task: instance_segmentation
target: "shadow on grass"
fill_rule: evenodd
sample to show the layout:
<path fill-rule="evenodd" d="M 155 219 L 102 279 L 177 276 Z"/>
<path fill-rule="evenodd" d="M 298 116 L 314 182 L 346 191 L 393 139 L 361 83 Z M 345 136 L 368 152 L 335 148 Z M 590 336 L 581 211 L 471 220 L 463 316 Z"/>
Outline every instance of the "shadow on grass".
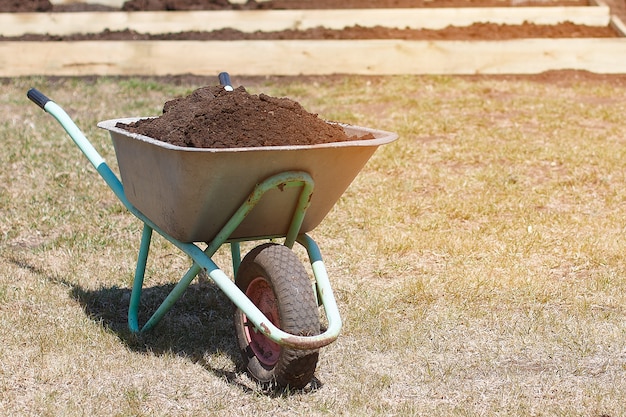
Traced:
<path fill-rule="evenodd" d="M 198 280 L 188 287 L 182 296 L 156 326 L 152 330 L 138 335 L 131 332 L 128 327 L 127 317 L 131 293 L 131 289 L 114 286 L 95 290 L 87 289 L 54 274 L 16 254 L 2 256 L 12 263 L 52 283 L 62 285 L 68 288 L 70 297 L 78 302 L 87 316 L 114 334 L 133 351 L 158 355 L 169 354 L 179 355 L 199 364 L 216 375 L 249 392 L 249 387 L 237 382 L 237 373 L 212 366 L 207 361 L 206 357 L 218 353 L 225 354 L 240 368 L 241 358 L 236 339 L 233 322 L 234 306 L 218 287 L 210 281 Z M 172 284 L 143 288 L 139 313 L 139 326 L 143 325 L 176 285 Z"/>
<path fill-rule="evenodd" d="M 207 355 L 218 353 L 227 354 L 237 366 L 241 366 L 241 355 L 238 349 L 233 320 L 234 306 L 216 285 L 211 282 L 201 281 L 188 287 L 183 295 L 153 330 L 137 335 L 128 330 L 127 315 L 131 289 L 113 287 L 92 291 L 73 286 L 70 295 L 79 302 L 88 316 L 116 334 L 131 350 L 155 354 L 176 354 L 186 357 L 246 392 L 253 392 L 254 390 L 238 381 L 237 373 L 211 366 L 206 360 Z M 173 288 L 174 284 L 143 288 L 139 317 L 140 326 L 145 323 Z M 263 391 L 270 396 L 284 396 L 293 393 L 314 391 L 322 387 L 322 383 L 315 377 L 305 389 L 293 391 L 275 390 L 268 388 Z"/>
<path fill-rule="evenodd" d="M 246 392 L 256 391 L 238 381 L 238 373 L 213 366 L 205 359 L 212 354 L 226 354 L 240 369 L 242 360 L 237 344 L 233 321 L 234 305 L 212 281 L 198 280 L 189 286 L 181 297 L 155 327 L 149 331 L 138 335 L 131 332 L 128 327 L 128 311 L 131 294 L 131 289 L 114 286 L 95 290 L 86 289 L 68 281 L 26 261 L 12 256 L 7 256 L 9 261 L 53 283 L 67 286 L 71 297 L 79 303 L 87 316 L 113 333 L 132 351 L 157 355 L 174 354 L 187 358 Z M 138 318 L 140 327 L 144 324 L 176 285 L 172 284 L 143 288 Z M 315 377 L 312 382 L 300 392 L 315 391 L 324 385 Z M 289 391 L 269 389 L 266 393 L 271 396 L 280 396 L 289 395 Z"/>
<path fill-rule="evenodd" d="M 210 282 L 199 282 L 189 286 L 181 298 L 152 330 L 138 335 L 131 332 L 128 328 L 127 316 L 131 292 L 129 288 L 112 287 L 95 290 L 89 290 L 73 285 L 69 294 L 79 302 L 87 315 L 115 334 L 133 351 L 159 355 L 172 353 L 189 359 L 234 384 L 239 385 L 246 390 L 250 389 L 237 382 L 237 373 L 213 367 L 206 360 L 207 355 L 218 353 L 227 354 L 239 367 L 241 360 L 234 331 L 233 318 L 234 308 L 232 304 L 216 285 Z M 174 284 L 143 288 L 139 313 L 139 323 L 141 327 L 176 285 Z"/>

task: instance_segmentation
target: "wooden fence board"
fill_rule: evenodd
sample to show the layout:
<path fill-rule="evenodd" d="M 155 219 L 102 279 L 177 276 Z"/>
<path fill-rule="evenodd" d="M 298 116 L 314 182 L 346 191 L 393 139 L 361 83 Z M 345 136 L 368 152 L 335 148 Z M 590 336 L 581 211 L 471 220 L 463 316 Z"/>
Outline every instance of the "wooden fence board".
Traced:
<path fill-rule="evenodd" d="M 54 5 L 66 5 L 74 3 L 83 3 L 87 2 L 93 4 L 105 5 L 110 7 L 121 8 L 126 1 L 127 0 L 87 0 L 89 1 L 81 0 L 49 0 Z M 241 4 L 246 3 L 247 0 L 228 0 L 232 3 L 237 4 L 237 3 Z M 262 2 L 266 0 L 257 0 L 257 2 Z"/>
<path fill-rule="evenodd" d="M 88 0 L 90 1 L 82 0 L 49 0 L 54 5 L 65 5 L 75 3 L 83 3 L 88 2 L 88 3 L 104 5 L 111 7 L 121 8 L 126 0 Z"/>
<path fill-rule="evenodd" d="M 527 39 L 503 41 L 419 41 L 385 40 L 352 41 L 342 40 L 314 41 L 149 41 L 15 42 L 0 42 L 0 76 L 49 75 L 69 76 L 92 75 L 159 75 L 188 74 L 210 75 L 223 71 L 241 75 L 288 75 L 341 73 L 375 75 L 410 74 L 526 74 L 558 69 L 576 69 L 602 73 L 626 73 L 626 60 L 617 58 L 626 56 L 626 41 L 622 38 L 608 39 Z"/>

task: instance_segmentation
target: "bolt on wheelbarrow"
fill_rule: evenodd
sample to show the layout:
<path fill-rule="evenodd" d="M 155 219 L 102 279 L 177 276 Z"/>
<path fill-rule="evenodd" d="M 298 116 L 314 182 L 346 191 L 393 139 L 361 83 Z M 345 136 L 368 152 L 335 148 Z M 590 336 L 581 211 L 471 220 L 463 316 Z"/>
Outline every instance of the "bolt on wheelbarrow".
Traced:
<path fill-rule="evenodd" d="M 374 138 L 321 145 L 215 149 L 180 147 L 126 131 L 116 126 L 118 122 L 129 123 L 140 118 L 126 118 L 99 122 L 98 126 L 109 131 L 115 150 L 121 181 L 63 109 L 38 90 L 30 89 L 26 96 L 58 121 L 124 206 L 144 224 L 128 310 L 128 326 L 133 333 L 150 331 L 179 299 L 197 275 L 203 270 L 236 306 L 234 321 L 237 340 L 247 372 L 262 385 L 270 387 L 300 389 L 311 381 L 317 365 L 319 349 L 336 340 L 342 327 L 339 311 L 318 245 L 307 233 L 320 223 L 378 147 L 398 138 L 394 133 L 354 126 L 342 125 L 347 134 L 359 137 L 370 133 Z M 191 258 L 192 265 L 146 322 L 140 326 L 138 315 L 147 260 L 153 231 L 157 232 Z M 223 244 L 230 244 L 234 281 L 214 263 L 212 257 Z M 313 281 L 292 249 L 296 242 L 306 250 L 311 266 Z M 240 242 L 262 241 L 241 260 Z M 323 306 L 327 327 L 321 331 L 319 306 Z"/>

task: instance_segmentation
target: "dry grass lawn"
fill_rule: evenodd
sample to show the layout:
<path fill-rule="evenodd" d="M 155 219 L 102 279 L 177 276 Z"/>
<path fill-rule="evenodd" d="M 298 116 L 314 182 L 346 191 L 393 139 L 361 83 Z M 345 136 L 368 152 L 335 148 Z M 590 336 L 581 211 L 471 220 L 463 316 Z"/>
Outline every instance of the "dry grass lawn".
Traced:
<path fill-rule="evenodd" d="M 136 338 L 126 330 L 126 312 L 142 224 L 127 213 L 55 121 L 24 97 L 28 87 L 36 86 L 64 107 L 115 170 L 115 157 L 107 133 L 94 127 L 97 121 L 116 117 L 158 114 L 165 99 L 186 93 L 214 79 L 59 79 L 27 78 L 0 81 L 0 341 L 0 409 L 3 415 L 46 416 L 294 416 L 625 416 L 626 392 L 626 82 L 623 77 L 603 78 L 571 73 L 549 78 L 396 77 L 260 78 L 232 79 L 252 91 L 294 98 L 321 117 L 398 132 L 400 140 L 379 150 L 322 224 L 311 234 L 321 247 L 345 324 L 339 340 L 322 351 L 315 386 L 302 392 L 266 396 L 239 368 L 229 301 L 209 282 L 194 282 L 181 301 L 152 333 Z M 155 238 L 146 278 L 147 309 L 153 308 L 187 268 L 190 262 L 162 238 Z M 222 250 L 214 259 L 226 268 L 230 258 Z"/>

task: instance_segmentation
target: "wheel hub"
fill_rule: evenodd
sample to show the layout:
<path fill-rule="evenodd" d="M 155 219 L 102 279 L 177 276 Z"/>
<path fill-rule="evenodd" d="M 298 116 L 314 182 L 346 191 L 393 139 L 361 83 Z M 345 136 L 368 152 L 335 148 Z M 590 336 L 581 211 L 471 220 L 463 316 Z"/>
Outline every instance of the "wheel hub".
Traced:
<path fill-rule="evenodd" d="M 275 326 L 280 327 L 278 307 L 274 293 L 268 281 L 262 277 L 257 277 L 251 282 L 246 290 L 246 295 Z M 272 366 L 276 364 L 280 355 L 281 347 L 263 334 L 248 319 L 244 314 L 244 322 L 246 337 L 253 352 L 260 362 L 267 366 Z"/>

